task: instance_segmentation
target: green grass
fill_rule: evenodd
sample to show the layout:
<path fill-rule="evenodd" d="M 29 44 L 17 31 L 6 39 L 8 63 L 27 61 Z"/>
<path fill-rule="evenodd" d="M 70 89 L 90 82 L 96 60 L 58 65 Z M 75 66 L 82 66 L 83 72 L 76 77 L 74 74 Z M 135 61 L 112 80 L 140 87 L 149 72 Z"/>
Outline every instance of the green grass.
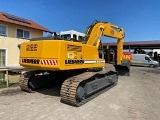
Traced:
<path fill-rule="evenodd" d="M 7 83 L 5 82 L 1 82 L 0 84 L 0 88 L 6 88 L 7 87 Z M 19 83 L 9 83 L 9 87 L 14 87 L 19 86 Z"/>

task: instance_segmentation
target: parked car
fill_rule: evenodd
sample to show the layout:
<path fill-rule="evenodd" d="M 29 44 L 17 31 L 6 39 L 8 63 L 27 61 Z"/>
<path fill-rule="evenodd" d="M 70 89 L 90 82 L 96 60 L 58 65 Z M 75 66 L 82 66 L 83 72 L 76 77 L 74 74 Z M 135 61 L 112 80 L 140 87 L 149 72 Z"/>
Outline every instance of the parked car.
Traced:
<path fill-rule="evenodd" d="M 154 68 L 159 66 L 159 62 L 155 60 L 152 59 L 149 55 L 145 54 L 132 54 L 131 66 L 132 65 L 145 66 L 150 66 L 148 67 Z"/>

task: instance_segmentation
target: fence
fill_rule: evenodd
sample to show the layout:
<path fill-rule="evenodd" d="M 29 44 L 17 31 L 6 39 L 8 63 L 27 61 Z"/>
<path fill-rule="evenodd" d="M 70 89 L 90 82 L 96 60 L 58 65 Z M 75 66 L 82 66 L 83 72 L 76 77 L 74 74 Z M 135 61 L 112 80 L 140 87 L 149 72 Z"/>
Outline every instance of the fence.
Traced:
<path fill-rule="evenodd" d="M 1 75 L 2 76 L 6 75 L 5 76 L 4 78 L 3 76 L 0 80 L 0 84 L 1 83 L 5 81 L 6 81 L 7 85 L 8 88 L 9 84 L 9 78 L 8 69 L 0 69 Z M 4 72 L 5 72 L 5 73 L 4 74 Z"/>
<path fill-rule="evenodd" d="M 0 67 L 0 74 L 1 72 L 0 76 L 1 80 L 0 78 L 0 83 L 5 82 L 6 82 L 8 88 L 9 86 L 10 81 L 8 80 L 10 80 L 9 77 L 9 71 L 17 73 L 18 72 L 20 72 L 25 69 L 22 67 L 2 67 L 4 68 Z"/>

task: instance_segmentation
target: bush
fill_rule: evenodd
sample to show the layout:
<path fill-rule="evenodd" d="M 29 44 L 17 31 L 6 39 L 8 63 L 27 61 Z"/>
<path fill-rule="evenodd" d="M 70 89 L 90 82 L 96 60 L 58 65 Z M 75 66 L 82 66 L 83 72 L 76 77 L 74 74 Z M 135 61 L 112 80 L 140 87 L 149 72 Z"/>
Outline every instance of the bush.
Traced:
<path fill-rule="evenodd" d="M 7 87 L 7 83 L 5 82 L 0 82 L 0 88 L 6 88 Z"/>

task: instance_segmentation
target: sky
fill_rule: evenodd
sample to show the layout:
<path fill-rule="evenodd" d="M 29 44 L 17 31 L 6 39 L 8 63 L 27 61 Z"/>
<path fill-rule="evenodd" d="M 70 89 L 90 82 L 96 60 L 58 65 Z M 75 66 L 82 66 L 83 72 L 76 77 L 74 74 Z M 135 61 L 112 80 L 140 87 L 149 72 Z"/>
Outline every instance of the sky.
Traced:
<path fill-rule="evenodd" d="M 8 13 L 22 17 L 32 20 L 45 27 L 52 31 L 59 33 L 60 31 L 71 30 L 75 30 L 84 33 L 89 25 L 90 25 L 96 20 L 106 22 L 110 22 L 113 24 L 117 25 L 121 28 L 124 28 L 125 32 L 125 36 L 124 41 L 135 41 L 160 40 L 160 0 L 23 0 L 25 1 L 19 0 L 1 0 L 0 5 L 0 11 Z M 107 42 L 108 39 L 103 38 L 102 42 Z"/>

